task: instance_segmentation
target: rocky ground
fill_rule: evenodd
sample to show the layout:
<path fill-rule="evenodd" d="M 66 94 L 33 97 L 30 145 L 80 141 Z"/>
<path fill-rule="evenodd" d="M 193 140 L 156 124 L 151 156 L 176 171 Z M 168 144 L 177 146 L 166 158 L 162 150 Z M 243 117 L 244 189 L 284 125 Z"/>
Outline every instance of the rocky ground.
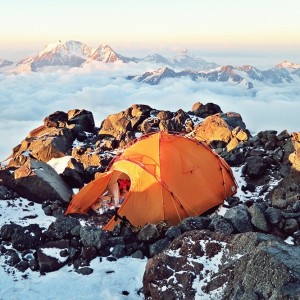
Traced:
<path fill-rule="evenodd" d="M 44 125 L 34 130 L 14 149 L 10 158 L 1 164 L 0 177 L 0 202 L 6 202 L 8 207 L 16 204 L 22 196 L 30 201 L 26 206 L 19 205 L 30 212 L 31 206 L 40 205 L 46 215 L 56 218 L 47 228 L 42 226 L 34 213 L 26 216 L 37 222 L 24 226 L 14 223 L 4 224 L 0 230 L 1 254 L 5 256 L 5 264 L 24 272 L 28 269 L 43 273 L 56 271 L 66 264 L 72 265 L 78 273 L 88 275 L 93 271 L 89 264 L 97 255 L 113 261 L 125 256 L 149 258 L 144 275 L 143 290 L 146 299 L 300 299 L 299 249 L 300 241 L 300 172 L 300 134 L 267 130 L 252 136 L 238 113 L 230 112 L 224 113 L 218 105 L 195 103 L 190 112 L 179 110 L 175 112 L 157 110 L 145 105 L 133 105 L 126 110 L 107 117 L 99 127 L 95 126 L 92 113 L 84 110 L 72 110 L 68 112 L 55 112 L 44 119 Z M 101 231 L 101 227 L 113 213 L 100 217 L 93 215 L 82 215 L 64 216 L 64 212 L 74 191 L 93 179 L 96 173 L 105 170 L 114 156 L 128 144 L 140 136 L 158 130 L 167 130 L 181 133 L 206 142 L 230 164 L 235 174 L 239 174 L 239 194 L 226 200 L 223 206 L 210 211 L 201 216 L 188 218 L 176 226 L 165 224 L 149 224 L 138 230 L 122 224 L 112 232 Z M 51 249 L 59 249 L 59 259 L 48 254 Z"/>

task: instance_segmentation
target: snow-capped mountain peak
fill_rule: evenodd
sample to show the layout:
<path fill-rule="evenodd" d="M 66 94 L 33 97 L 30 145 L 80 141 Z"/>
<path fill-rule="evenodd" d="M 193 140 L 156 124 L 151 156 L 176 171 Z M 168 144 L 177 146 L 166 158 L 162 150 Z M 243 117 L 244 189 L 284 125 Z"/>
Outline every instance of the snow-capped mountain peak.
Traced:
<path fill-rule="evenodd" d="M 50 53 L 59 53 L 63 55 L 72 55 L 80 57 L 85 57 L 91 54 L 92 49 L 85 44 L 82 43 L 78 41 L 71 40 L 64 42 L 63 42 L 59 40 L 58 42 L 48 44 L 38 55 L 40 57 L 44 57 L 42 56 L 47 55 Z"/>
<path fill-rule="evenodd" d="M 276 65 L 277 68 L 288 69 L 300 69 L 300 64 L 296 64 L 292 62 L 286 60 L 280 63 L 281 64 Z"/>
<path fill-rule="evenodd" d="M 97 48 L 93 50 L 89 57 L 90 60 L 95 60 L 105 62 L 105 63 L 118 61 L 122 61 L 121 57 L 116 53 L 115 53 L 111 47 L 105 44 L 100 44 Z"/>
<path fill-rule="evenodd" d="M 185 48 L 180 50 L 179 50 L 177 54 L 179 56 L 189 56 L 189 51 Z"/>

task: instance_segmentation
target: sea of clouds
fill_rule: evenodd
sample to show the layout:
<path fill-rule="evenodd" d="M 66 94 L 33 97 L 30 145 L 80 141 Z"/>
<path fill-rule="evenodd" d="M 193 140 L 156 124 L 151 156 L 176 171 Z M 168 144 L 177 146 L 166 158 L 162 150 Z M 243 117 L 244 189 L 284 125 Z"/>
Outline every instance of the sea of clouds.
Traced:
<path fill-rule="evenodd" d="M 104 64 L 96 62 L 87 64 L 80 68 L 75 68 L 67 70 L 45 69 L 41 72 L 30 72 L 16 75 L 0 74 L 0 161 L 4 160 L 12 152 L 12 148 L 21 142 L 31 130 L 43 124 L 43 119 L 50 114 L 58 110 L 65 111 L 72 109 L 83 109 L 90 110 L 94 115 L 96 126 L 100 126 L 103 119 L 110 114 L 118 112 L 127 108 L 133 104 L 147 104 L 156 109 L 175 111 L 181 108 L 185 111 L 189 111 L 194 103 L 199 101 L 203 103 L 212 102 L 218 104 L 224 112 L 234 111 L 240 113 L 248 129 L 253 133 L 263 130 L 273 129 L 279 132 L 286 129 L 290 132 L 300 131 L 299 113 L 300 109 L 300 89 L 299 82 L 273 86 L 261 84 L 256 84 L 254 89 L 247 90 L 229 83 L 203 82 L 196 82 L 187 78 L 175 79 L 164 79 L 157 87 L 125 79 L 129 75 L 139 75 L 154 68 L 146 64 L 124 63 Z"/>

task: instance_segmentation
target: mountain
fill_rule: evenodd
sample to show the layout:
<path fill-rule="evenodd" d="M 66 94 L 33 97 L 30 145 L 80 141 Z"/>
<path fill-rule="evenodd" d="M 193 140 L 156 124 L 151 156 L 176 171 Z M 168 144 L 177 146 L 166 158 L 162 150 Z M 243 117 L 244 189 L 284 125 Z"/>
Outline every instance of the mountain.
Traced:
<path fill-rule="evenodd" d="M 0 68 L 9 66 L 13 64 L 13 63 L 14 62 L 10 61 L 4 59 L 0 59 Z"/>
<path fill-rule="evenodd" d="M 195 70 L 203 70 L 212 69 L 218 67 L 217 63 L 212 62 L 208 62 L 201 58 L 198 58 L 193 56 L 188 53 L 188 50 L 184 49 L 183 48 L 176 56 L 169 58 L 163 56 L 159 54 L 157 54 L 149 55 L 142 59 L 141 61 L 155 64 L 168 67 L 171 68 Z"/>
<path fill-rule="evenodd" d="M 230 82 L 244 87 L 247 89 L 253 88 L 253 84 L 234 72 L 234 68 L 231 66 L 218 67 L 218 68 L 206 71 L 196 71 L 188 70 L 177 72 L 173 71 L 173 70 L 166 67 L 151 72 L 147 72 L 141 75 L 131 76 L 126 77 L 129 80 L 135 80 L 139 82 L 143 82 L 152 85 L 156 85 L 160 83 L 162 79 L 167 78 L 175 78 L 188 77 L 194 81 L 203 80 L 212 82 L 216 81 L 223 82 Z"/>
<path fill-rule="evenodd" d="M 251 65 L 246 65 L 239 67 L 234 67 L 230 65 L 218 67 L 213 69 L 197 71 L 187 70 L 176 72 L 174 70 L 167 68 L 161 68 L 138 75 L 128 76 L 127 79 L 154 85 L 159 84 L 164 78 L 173 78 L 188 77 L 194 81 L 203 80 L 214 82 L 216 81 L 221 82 L 229 82 L 243 87 L 249 89 L 253 88 L 255 84 L 261 82 L 261 83 L 273 85 L 274 84 L 291 83 L 299 80 L 300 76 L 300 65 L 291 63 L 288 65 L 293 66 L 291 72 L 285 68 L 277 66 L 268 70 L 263 71 Z M 299 68 L 295 67 L 299 65 Z"/>
<path fill-rule="evenodd" d="M 292 62 L 286 61 L 286 60 L 276 65 L 276 68 L 283 69 L 300 69 L 300 64 L 296 64 Z"/>
<path fill-rule="evenodd" d="M 85 44 L 78 41 L 71 41 L 63 42 L 59 41 L 55 43 L 48 44 L 42 51 L 35 55 L 24 59 L 17 63 L 17 71 L 38 71 L 40 68 L 52 66 L 69 67 L 80 67 L 83 63 L 87 63 L 91 61 L 100 61 L 106 63 L 112 63 L 118 61 L 127 62 L 131 60 L 130 58 L 126 58 L 118 54 L 111 49 L 108 45 L 102 44 L 98 47 L 94 49 L 90 47 Z"/>

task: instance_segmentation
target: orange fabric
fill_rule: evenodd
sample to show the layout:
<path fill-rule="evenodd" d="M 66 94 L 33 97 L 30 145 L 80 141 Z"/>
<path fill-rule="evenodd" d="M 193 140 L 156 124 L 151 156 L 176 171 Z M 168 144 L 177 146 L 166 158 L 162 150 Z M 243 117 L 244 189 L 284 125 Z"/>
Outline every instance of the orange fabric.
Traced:
<path fill-rule="evenodd" d="M 166 132 L 158 132 L 139 140 L 124 150 L 121 156 L 116 159 L 108 172 L 104 174 L 83 188 L 73 199 L 67 213 L 72 213 L 76 207 L 76 213 L 82 208 L 82 212 L 86 212 L 98 195 L 105 190 L 104 186 L 108 184 L 112 177 L 117 180 L 121 173 L 127 174 L 131 181 L 130 190 L 118 212 L 119 216 L 125 216 L 135 226 L 142 226 L 148 223 L 157 223 L 164 220 L 173 225 L 177 224 L 186 217 L 199 215 L 211 208 L 222 203 L 224 199 L 236 193 L 236 185 L 230 168 L 225 161 L 210 149 L 206 144 L 178 135 L 170 134 Z M 104 228 L 106 230 L 112 230 L 117 223 L 112 218 Z"/>

